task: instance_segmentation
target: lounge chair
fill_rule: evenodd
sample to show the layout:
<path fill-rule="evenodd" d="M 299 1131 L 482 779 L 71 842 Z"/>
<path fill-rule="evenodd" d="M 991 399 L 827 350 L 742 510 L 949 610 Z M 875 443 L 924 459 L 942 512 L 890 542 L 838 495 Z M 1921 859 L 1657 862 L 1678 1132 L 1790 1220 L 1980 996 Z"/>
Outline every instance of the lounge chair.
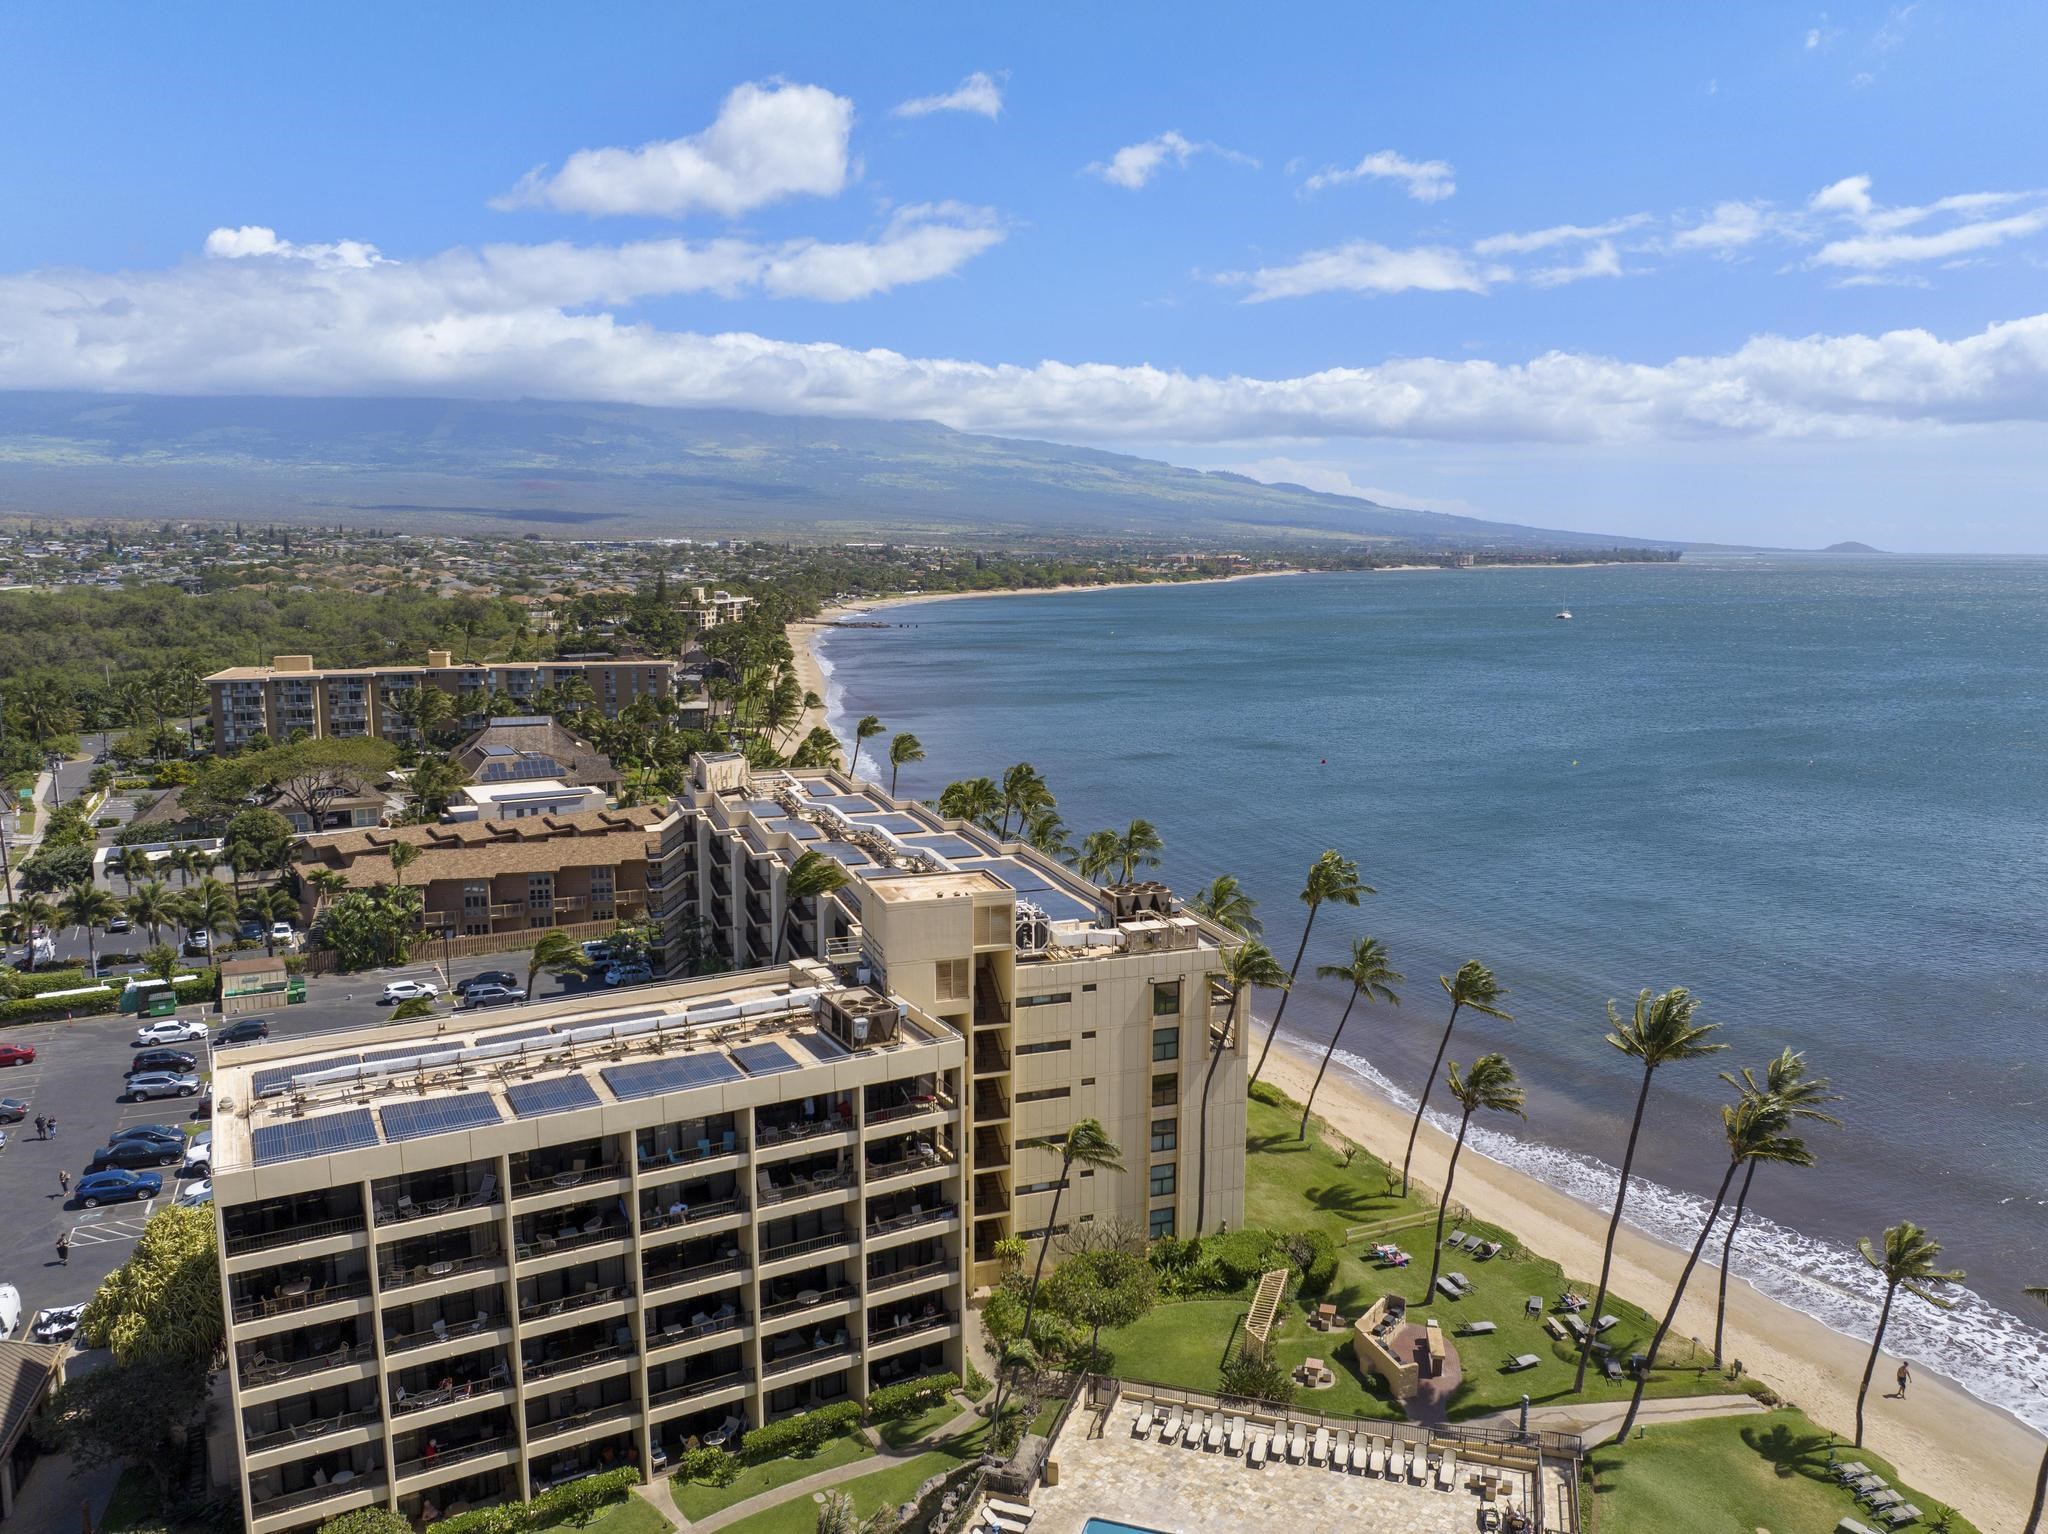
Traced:
<path fill-rule="evenodd" d="M 1213 1416 L 1205 1413 L 1198 1417 L 1191 1414 L 1186 1425 L 1183 1440 L 1186 1447 L 1200 1451 L 1208 1434 L 1213 1430 Z"/>
<path fill-rule="evenodd" d="M 1504 1366 L 1505 1372 L 1517 1372 L 1538 1366 L 1542 1362 L 1538 1354 L 1521 1354 Z"/>
<path fill-rule="evenodd" d="M 1006 1529 L 1026 1529 L 1035 1517 L 1035 1510 L 1024 1504 L 991 1496 L 986 1503 L 987 1510 L 1001 1518 Z"/>
<path fill-rule="evenodd" d="M 1460 1229 L 1453 1231 L 1446 1241 L 1446 1245 L 1452 1247 L 1461 1247 L 1467 1233 Z"/>
<path fill-rule="evenodd" d="M 1447 1449 L 1436 1466 L 1436 1484 L 1440 1490 L 1454 1490 L 1456 1485 L 1456 1459 L 1454 1451 Z"/>
<path fill-rule="evenodd" d="M 1623 1370 L 1619 1360 L 1610 1352 L 1603 1361 L 1602 1372 L 1608 1380 L 1618 1382 L 1624 1379 Z"/>
<path fill-rule="evenodd" d="M 1871 1474 L 1869 1467 L 1861 1462 L 1851 1462 L 1834 1466 L 1833 1473 L 1838 1481 L 1846 1483 L 1864 1475 Z"/>
<path fill-rule="evenodd" d="M 1243 1451 L 1245 1440 L 1245 1423 L 1243 1417 L 1231 1416 L 1227 1422 L 1227 1431 L 1226 1450 L 1230 1455 L 1235 1456 Z"/>
<path fill-rule="evenodd" d="M 1338 1471 L 1347 1471 L 1350 1464 L 1352 1442 L 1350 1434 L 1342 1433 L 1333 1436 L 1331 1452 L 1331 1466 Z"/>
<path fill-rule="evenodd" d="M 1889 1484 L 1883 1477 L 1874 1473 L 1867 1473 L 1848 1483 L 1850 1490 L 1860 1499 L 1867 1494 L 1885 1488 Z"/>
<path fill-rule="evenodd" d="M 1592 1328 L 1594 1334 L 1602 1333 L 1618 1324 L 1618 1318 L 1611 1314 L 1604 1314 L 1597 1319 Z"/>
<path fill-rule="evenodd" d="M 1221 1413 L 1208 1416 L 1205 1434 L 1205 1450 L 1212 1452 L 1220 1450 L 1225 1440 L 1225 1425 Z"/>
<path fill-rule="evenodd" d="M 1291 1431 L 1288 1443 L 1288 1459 L 1292 1462 L 1301 1462 L 1306 1454 L 1308 1443 L 1306 1432 L 1302 1426 L 1296 1424 Z"/>
<path fill-rule="evenodd" d="M 1566 1326 L 1577 1339 L 1583 1343 L 1589 1340 L 1590 1334 L 1584 1322 L 1580 1320 L 1575 1313 L 1564 1318 Z"/>
<path fill-rule="evenodd" d="M 1379 1475 L 1384 1472 L 1386 1465 L 1386 1449 L 1375 1439 L 1372 1444 L 1368 1465 L 1369 1473 Z"/>
<path fill-rule="evenodd" d="M 1167 1443 L 1175 1441 L 1180 1433 L 1182 1425 L 1182 1412 L 1180 1406 L 1176 1405 L 1171 1408 L 1160 1441 Z"/>
<path fill-rule="evenodd" d="M 1454 1271 L 1449 1275 L 1462 1290 L 1469 1292 L 1473 1287 L 1469 1278 L 1461 1272 Z"/>
<path fill-rule="evenodd" d="M 1404 1450 L 1397 1445 L 1390 1450 L 1387 1462 L 1386 1474 L 1388 1479 L 1398 1481 L 1405 1478 L 1406 1464 L 1406 1456 Z"/>
<path fill-rule="evenodd" d="M 1461 1292 L 1449 1276 L 1440 1276 L 1436 1281 L 1436 1287 L 1446 1299 L 1455 1300 L 1461 1297 Z"/>
<path fill-rule="evenodd" d="M 1028 1526 L 1026 1522 L 1017 1520 L 998 1513 L 991 1507 L 984 1507 L 984 1527 L 994 1534 L 1023 1534 Z"/>
<path fill-rule="evenodd" d="M 1139 1409 L 1133 1420 L 1132 1435 L 1134 1439 L 1148 1437 L 1156 1425 L 1156 1418 L 1152 1407 L 1148 1405 Z"/>
<path fill-rule="evenodd" d="M 1475 1336 L 1493 1335 L 1497 1330 L 1496 1323 L 1489 1321 L 1472 1321 L 1460 1325 L 1456 1330 L 1456 1335 Z"/>
<path fill-rule="evenodd" d="M 1325 1427 L 1319 1426 L 1310 1447 L 1308 1456 L 1310 1464 L 1322 1464 L 1328 1459 L 1330 1450 L 1330 1435 Z"/>
<path fill-rule="evenodd" d="M 1497 1255 L 1502 1250 L 1502 1243 L 1495 1241 L 1489 1241 L 1481 1244 L 1476 1253 L 1479 1260 L 1488 1260 Z"/>
<path fill-rule="evenodd" d="M 1264 1429 L 1254 1430 L 1247 1461 L 1250 1468 L 1263 1469 L 1267 1459 L 1269 1436 Z"/>
<path fill-rule="evenodd" d="M 1884 1510 L 1895 1507 L 1906 1499 L 1894 1489 L 1887 1488 L 1871 1494 L 1864 1499 L 1872 1511 L 1881 1514 Z"/>
<path fill-rule="evenodd" d="M 1890 1508 L 1877 1515 L 1887 1524 L 1894 1529 L 1899 1528 L 1918 1519 L 1922 1516 L 1921 1510 L 1912 1504 L 1906 1503 L 1899 1506 Z"/>
<path fill-rule="evenodd" d="M 1851 1517 L 1843 1517 L 1836 1526 L 1836 1534 L 1876 1534 L 1872 1529 Z"/>

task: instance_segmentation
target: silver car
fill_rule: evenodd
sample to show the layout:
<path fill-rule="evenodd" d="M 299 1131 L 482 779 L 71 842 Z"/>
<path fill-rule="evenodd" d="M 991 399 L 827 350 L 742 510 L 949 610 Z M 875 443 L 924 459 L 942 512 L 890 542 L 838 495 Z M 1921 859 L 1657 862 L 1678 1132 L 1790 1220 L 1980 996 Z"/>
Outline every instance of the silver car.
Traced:
<path fill-rule="evenodd" d="M 162 1098 L 195 1096 L 200 1088 L 198 1075 L 188 1073 L 146 1072 L 127 1078 L 122 1100 L 133 1102 Z"/>

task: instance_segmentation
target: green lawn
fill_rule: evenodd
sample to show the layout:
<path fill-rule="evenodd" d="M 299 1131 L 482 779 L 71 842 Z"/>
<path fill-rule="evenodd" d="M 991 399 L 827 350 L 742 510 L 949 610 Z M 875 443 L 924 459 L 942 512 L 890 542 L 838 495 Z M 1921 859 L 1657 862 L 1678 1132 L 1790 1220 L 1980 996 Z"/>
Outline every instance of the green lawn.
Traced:
<path fill-rule="evenodd" d="M 1655 1530 L 1660 1534 L 1721 1534 L 1758 1529 L 1826 1534 L 1846 1515 L 1876 1529 L 1883 1526 L 1834 1480 L 1827 1466 L 1830 1437 L 1793 1408 L 1763 1414 L 1652 1426 L 1623 1451 L 1600 1449 L 1590 1455 L 1600 1527 L 1608 1530 Z M 1836 1451 L 1841 1462 L 1860 1461 L 1898 1485 L 1890 1464 L 1878 1455 L 1843 1445 Z M 1924 1529 L 1940 1505 L 1899 1485 L 1900 1492 L 1927 1515 L 1914 1529 Z M 1958 1516 L 1951 1526 L 1953 1534 L 1976 1534 L 1973 1526 Z"/>
<path fill-rule="evenodd" d="M 622 1500 L 601 1511 L 590 1523 L 580 1525 L 567 1522 L 555 1522 L 540 1527 L 535 1534 L 668 1534 L 673 1527 L 661 1513 L 640 1497 L 629 1494 Z"/>
<path fill-rule="evenodd" d="M 887 1468 L 839 1484 L 837 1488 L 851 1496 L 858 1516 L 866 1517 L 883 1508 L 896 1506 L 909 1498 L 927 1478 L 949 1472 L 976 1459 L 985 1429 L 978 1427 L 927 1453 L 893 1463 Z M 796 1497 L 728 1526 L 727 1534 L 814 1534 L 818 1505 L 809 1495 Z"/>
<path fill-rule="evenodd" d="M 673 1479 L 671 1489 L 677 1508 L 687 1520 L 696 1521 L 747 1499 L 824 1470 L 833 1469 L 871 1456 L 874 1452 L 859 1434 L 848 1432 L 829 1441 L 811 1456 L 778 1459 L 744 1467 L 733 1484 L 724 1488 Z"/>
<path fill-rule="evenodd" d="M 145 1526 L 157 1520 L 159 1501 L 153 1478 L 140 1467 L 130 1466 L 121 1472 L 99 1527 L 103 1534 L 124 1534 L 128 1529 Z"/>
<path fill-rule="evenodd" d="M 925 1439 L 961 1414 L 964 1409 L 948 1395 L 923 1412 L 885 1422 L 877 1429 L 885 1445 L 892 1450 L 901 1450 Z"/>

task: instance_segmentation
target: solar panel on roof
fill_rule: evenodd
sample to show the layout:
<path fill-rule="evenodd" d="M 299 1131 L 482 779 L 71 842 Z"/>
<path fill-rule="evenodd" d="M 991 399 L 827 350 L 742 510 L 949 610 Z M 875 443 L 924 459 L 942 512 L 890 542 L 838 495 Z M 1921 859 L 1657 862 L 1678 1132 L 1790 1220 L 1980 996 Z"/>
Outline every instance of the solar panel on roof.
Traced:
<path fill-rule="evenodd" d="M 777 1044 L 772 1041 L 735 1046 L 731 1051 L 732 1056 L 750 1076 L 759 1076 L 797 1069 L 799 1063 Z"/>
<path fill-rule="evenodd" d="M 815 850 L 847 867 L 868 867 L 873 863 L 868 855 L 850 843 L 832 839 L 823 839 Z"/>
<path fill-rule="evenodd" d="M 742 1079 L 742 1071 L 722 1054 L 697 1054 L 606 1068 L 599 1072 L 616 1098 L 629 1100 Z"/>
<path fill-rule="evenodd" d="M 309 1072 L 361 1063 L 362 1057 L 352 1054 L 308 1062 L 300 1062 L 257 1071 L 251 1080 L 255 1094 L 260 1097 L 286 1085 L 292 1078 Z"/>
<path fill-rule="evenodd" d="M 479 1035 L 476 1041 L 479 1045 L 488 1044 L 497 1044 L 552 1037 L 554 1031 L 551 1025 L 541 1024 L 500 1033 L 496 1032 Z"/>
<path fill-rule="evenodd" d="M 464 1093 L 392 1104 L 379 1109 L 386 1141 L 393 1142 L 502 1122 L 502 1115 L 494 1100 L 485 1093 Z"/>
<path fill-rule="evenodd" d="M 369 1110 L 357 1108 L 315 1118 L 258 1127 L 252 1134 L 253 1163 L 263 1165 L 370 1146 L 379 1142 Z"/>
<path fill-rule="evenodd" d="M 794 1036 L 795 1041 L 818 1060 L 828 1061 L 846 1057 L 850 1052 L 833 1037 L 826 1033 L 815 1031 L 805 1031 Z"/>
<path fill-rule="evenodd" d="M 849 794 L 840 796 L 835 807 L 846 813 L 851 814 L 878 809 L 879 805 L 864 796 Z"/>
<path fill-rule="evenodd" d="M 593 1086 L 581 1075 L 573 1075 L 534 1081 L 517 1082 L 505 1087 L 505 1094 L 517 1118 L 526 1118 L 598 1105 L 599 1099 Z"/>

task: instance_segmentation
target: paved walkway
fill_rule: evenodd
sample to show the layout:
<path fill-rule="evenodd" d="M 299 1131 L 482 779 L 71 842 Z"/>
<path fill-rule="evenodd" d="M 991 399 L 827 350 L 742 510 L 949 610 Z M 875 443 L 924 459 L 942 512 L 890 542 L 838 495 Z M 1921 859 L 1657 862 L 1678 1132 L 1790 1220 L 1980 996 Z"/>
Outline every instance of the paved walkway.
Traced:
<path fill-rule="evenodd" d="M 6 1527 L 26 1531 L 56 1531 L 79 1528 L 82 1517 L 86 1528 L 95 1527 L 106 1512 L 121 1472 L 120 1466 L 100 1466 L 73 1477 L 70 1456 L 63 1454 L 47 1454 L 38 1459 L 16 1499 Z"/>
<path fill-rule="evenodd" d="M 1533 1429 L 1577 1434 L 1594 1443 L 1613 1433 L 1627 1414 L 1627 1401 L 1532 1407 L 1528 1418 Z M 1645 1399 L 1638 1414 L 1638 1423 L 1658 1423 L 1763 1412 L 1761 1404 L 1745 1394 Z M 1471 1420 L 1485 1425 L 1514 1427 L 1519 1424 L 1519 1409 L 1512 1409 Z"/>
<path fill-rule="evenodd" d="M 698 1521 L 689 1521 L 678 1510 L 670 1488 L 672 1477 L 667 1477 L 635 1490 L 682 1530 L 695 1534 L 710 1534 L 781 1503 L 813 1497 L 818 1492 L 887 1468 L 889 1462 L 913 1459 L 974 1427 L 981 1419 L 971 1405 L 932 1434 L 902 1449 L 884 1447 L 876 1430 L 863 1428 L 862 1435 L 876 1449 L 873 1455 L 790 1482 L 728 1506 Z"/>

